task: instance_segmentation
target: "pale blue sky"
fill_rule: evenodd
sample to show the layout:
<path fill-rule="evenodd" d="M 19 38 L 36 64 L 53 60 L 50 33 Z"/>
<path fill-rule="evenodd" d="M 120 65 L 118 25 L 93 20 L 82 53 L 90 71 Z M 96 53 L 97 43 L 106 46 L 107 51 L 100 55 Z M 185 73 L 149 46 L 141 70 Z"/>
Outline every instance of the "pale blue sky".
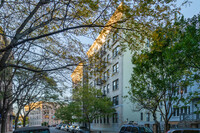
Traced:
<path fill-rule="evenodd" d="M 186 18 L 191 18 L 193 16 L 198 14 L 199 12 L 200 14 L 200 0 L 190 0 L 192 3 L 186 6 L 183 6 L 181 12 L 185 17 Z M 183 0 L 177 0 L 177 2 L 180 6 L 181 2 L 185 1 Z"/>

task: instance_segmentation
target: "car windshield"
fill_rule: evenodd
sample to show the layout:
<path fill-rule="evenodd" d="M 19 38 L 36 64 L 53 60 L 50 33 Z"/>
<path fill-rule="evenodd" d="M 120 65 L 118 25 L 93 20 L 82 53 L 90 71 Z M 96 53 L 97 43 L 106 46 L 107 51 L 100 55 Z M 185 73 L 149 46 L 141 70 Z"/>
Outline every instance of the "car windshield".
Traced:
<path fill-rule="evenodd" d="M 146 132 L 152 132 L 152 130 L 147 127 L 144 127 Z"/>
<path fill-rule="evenodd" d="M 139 130 L 142 132 L 140 133 L 145 133 L 145 128 L 143 127 L 139 127 Z"/>

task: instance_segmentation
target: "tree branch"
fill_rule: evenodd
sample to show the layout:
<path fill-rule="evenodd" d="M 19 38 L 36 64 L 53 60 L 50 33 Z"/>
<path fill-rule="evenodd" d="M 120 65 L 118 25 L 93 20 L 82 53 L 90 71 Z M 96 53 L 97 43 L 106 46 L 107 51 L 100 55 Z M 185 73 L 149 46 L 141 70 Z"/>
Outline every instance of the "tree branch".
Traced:
<path fill-rule="evenodd" d="M 13 67 L 22 69 L 30 71 L 39 73 L 42 72 L 53 71 L 63 69 L 67 69 L 72 70 L 70 68 L 66 68 L 72 66 L 76 66 L 79 64 L 71 64 L 59 67 L 51 69 L 45 69 L 43 70 L 40 68 L 33 69 L 26 67 L 13 64 L 6 64 L 6 67 Z"/>

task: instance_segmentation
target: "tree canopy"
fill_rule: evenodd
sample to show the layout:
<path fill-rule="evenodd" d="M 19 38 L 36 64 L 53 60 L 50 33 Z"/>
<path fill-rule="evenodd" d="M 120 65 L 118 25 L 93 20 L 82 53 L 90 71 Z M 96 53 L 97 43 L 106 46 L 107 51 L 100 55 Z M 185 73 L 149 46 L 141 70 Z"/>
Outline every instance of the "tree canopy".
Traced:
<path fill-rule="evenodd" d="M 73 102 L 69 103 L 69 105 L 62 107 L 59 108 L 56 113 L 56 117 L 60 118 L 69 122 L 74 122 L 72 121 L 81 122 L 85 122 L 89 124 L 89 130 L 90 128 L 90 124 L 93 120 L 98 118 L 101 117 L 105 117 L 105 115 L 109 115 L 115 112 L 114 108 L 112 108 L 113 105 L 109 98 L 103 96 L 102 91 L 93 87 L 88 86 L 84 86 L 82 87 L 78 87 L 74 90 L 73 97 Z"/>
<path fill-rule="evenodd" d="M 156 113 L 156 111 L 161 112 L 163 118 L 165 122 L 165 130 L 169 129 L 168 128 L 168 123 L 173 113 L 173 108 L 179 107 L 181 103 L 187 104 L 188 99 L 192 99 L 196 96 L 191 94 L 193 93 L 191 91 L 187 98 L 184 94 L 185 88 L 194 85 L 194 83 L 199 81 L 198 75 L 199 71 L 198 67 L 194 67 L 200 62 L 197 59 L 199 55 L 197 54 L 199 50 L 199 35 L 198 33 L 199 29 L 197 25 L 199 22 L 199 17 L 194 16 L 192 19 L 185 20 L 184 18 L 177 19 L 172 25 L 162 26 L 162 25 L 153 31 L 153 35 L 151 39 L 151 44 L 149 48 L 144 48 L 139 52 L 135 52 L 132 58 L 133 68 L 132 76 L 130 81 L 131 87 L 129 94 L 130 94 L 130 99 L 135 103 L 139 105 L 137 110 L 146 109 L 153 113 Z"/>

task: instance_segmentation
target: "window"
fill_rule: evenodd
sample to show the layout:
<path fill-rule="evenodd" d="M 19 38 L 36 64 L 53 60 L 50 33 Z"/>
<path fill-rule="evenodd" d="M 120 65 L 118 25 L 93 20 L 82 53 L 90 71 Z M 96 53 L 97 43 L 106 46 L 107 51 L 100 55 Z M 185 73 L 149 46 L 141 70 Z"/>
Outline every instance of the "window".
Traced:
<path fill-rule="evenodd" d="M 141 113 L 141 121 L 143 121 L 143 113 Z"/>
<path fill-rule="evenodd" d="M 109 123 L 109 115 L 107 115 L 107 123 Z"/>
<path fill-rule="evenodd" d="M 119 83 L 118 79 L 114 81 L 113 82 L 113 91 L 118 89 L 118 83 L 119 85 L 118 81 Z"/>
<path fill-rule="evenodd" d="M 150 113 L 147 113 L 146 121 L 150 121 Z"/>
<path fill-rule="evenodd" d="M 106 58 L 106 56 L 103 60 L 103 66 L 105 69 L 106 65 L 106 60 L 107 62 Z"/>
<path fill-rule="evenodd" d="M 103 77 L 104 80 L 107 80 L 107 72 L 104 72 Z"/>
<path fill-rule="evenodd" d="M 184 107 L 184 113 L 187 114 L 188 112 L 187 111 L 187 107 Z"/>
<path fill-rule="evenodd" d="M 113 51 L 113 58 L 114 58 L 118 55 L 119 51 L 119 47 L 118 46 L 114 48 Z"/>
<path fill-rule="evenodd" d="M 108 53 L 107 58 L 107 63 L 109 63 L 109 61 L 110 55 Z"/>
<path fill-rule="evenodd" d="M 182 90 L 183 88 L 183 93 L 187 93 L 187 87 L 183 87 Z"/>
<path fill-rule="evenodd" d="M 113 64 L 113 73 L 115 73 L 119 71 L 119 64 L 117 62 L 114 66 Z"/>
<path fill-rule="evenodd" d="M 190 106 L 188 106 L 188 114 L 190 114 Z"/>
<path fill-rule="evenodd" d="M 118 115 L 119 114 L 115 113 L 113 115 L 113 123 L 118 123 Z"/>
<path fill-rule="evenodd" d="M 107 84 L 107 93 L 109 93 L 110 86 L 111 85 Z"/>
<path fill-rule="evenodd" d="M 119 104 L 119 99 L 118 95 L 116 96 L 114 96 L 113 99 L 113 105 L 115 106 Z"/>
<path fill-rule="evenodd" d="M 106 123 L 106 118 L 105 115 L 103 121 L 104 119 L 104 123 Z"/>
<path fill-rule="evenodd" d="M 181 107 L 181 114 L 185 113 L 184 112 L 184 109 L 185 108 Z"/>
<path fill-rule="evenodd" d="M 177 108 L 176 111 L 176 115 L 179 116 L 179 108 Z"/>
<path fill-rule="evenodd" d="M 100 123 L 102 123 L 102 118 L 100 116 Z"/>
<path fill-rule="evenodd" d="M 104 86 L 103 89 L 103 95 L 107 94 L 106 93 L 106 86 Z"/>
<path fill-rule="evenodd" d="M 109 72 L 110 70 L 108 68 L 107 73 L 107 79 L 109 79 L 109 74 L 110 76 Z"/>
<path fill-rule="evenodd" d="M 109 45 L 109 41 L 111 40 L 107 40 L 107 48 L 111 47 Z"/>
<path fill-rule="evenodd" d="M 176 116 L 176 108 L 173 108 L 173 116 Z"/>

